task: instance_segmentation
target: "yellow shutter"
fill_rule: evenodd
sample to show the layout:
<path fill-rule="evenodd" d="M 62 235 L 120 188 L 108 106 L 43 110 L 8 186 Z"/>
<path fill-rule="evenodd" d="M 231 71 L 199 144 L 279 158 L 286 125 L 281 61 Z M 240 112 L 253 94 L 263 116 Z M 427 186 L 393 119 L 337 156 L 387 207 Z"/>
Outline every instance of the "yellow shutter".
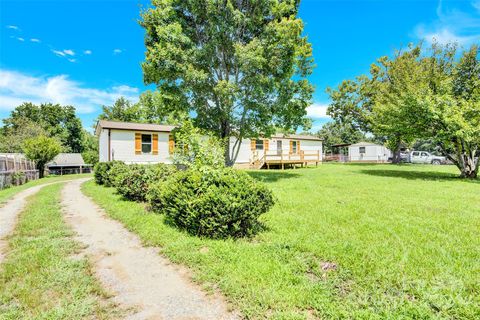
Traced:
<path fill-rule="evenodd" d="M 256 140 L 255 139 L 251 139 L 251 150 L 255 150 L 256 148 Z"/>
<path fill-rule="evenodd" d="M 267 140 L 262 141 L 264 142 L 264 150 L 267 151 L 269 150 L 269 140 L 265 139 Z"/>
<path fill-rule="evenodd" d="M 158 155 L 158 134 L 152 134 L 152 154 L 154 155 Z"/>
<path fill-rule="evenodd" d="M 289 153 L 292 154 L 293 152 L 293 141 L 291 140 L 289 141 L 290 149 Z"/>
<path fill-rule="evenodd" d="M 174 153 L 175 143 L 174 138 L 172 134 L 170 134 L 169 137 L 169 154 L 173 154 Z"/>
<path fill-rule="evenodd" d="M 300 148 L 300 141 L 297 141 L 297 153 L 299 154 L 301 149 Z"/>
<path fill-rule="evenodd" d="M 135 133 L 135 154 L 138 155 L 142 153 L 141 150 L 141 133 Z"/>

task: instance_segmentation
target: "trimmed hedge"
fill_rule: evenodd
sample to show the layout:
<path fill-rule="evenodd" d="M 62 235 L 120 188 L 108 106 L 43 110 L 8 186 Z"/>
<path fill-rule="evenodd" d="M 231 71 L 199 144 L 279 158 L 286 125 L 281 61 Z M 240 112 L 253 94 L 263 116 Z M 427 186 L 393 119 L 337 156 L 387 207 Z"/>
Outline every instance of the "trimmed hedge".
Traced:
<path fill-rule="evenodd" d="M 129 165 L 122 168 L 120 167 L 111 170 L 112 178 L 114 182 L 114 185 L 119 193 L 127 199 L 135 201 L 145 201 L 147 192 L 151 183 L 165 180 L 174 173 L 176 172 L 175 166 L 164 164 L 157 164 L 155 165 Z"/>
<path fill-rule="evenodd" d="M 229 168 L 219 169 L 204 168 L 200 170 L 179 171 L 168 179 L 151 185 L 147 197 L 153 210 L 166 215 L 167 221 L 171 223 L 193 235 L 215 238 L 243 237 L 252 235 L 261 229 L 261 224 L 258 220 L 260 215 L 267 212 L 274 204 L 273 194 L 264 184 L 256 181 L 244 172 Z"/>

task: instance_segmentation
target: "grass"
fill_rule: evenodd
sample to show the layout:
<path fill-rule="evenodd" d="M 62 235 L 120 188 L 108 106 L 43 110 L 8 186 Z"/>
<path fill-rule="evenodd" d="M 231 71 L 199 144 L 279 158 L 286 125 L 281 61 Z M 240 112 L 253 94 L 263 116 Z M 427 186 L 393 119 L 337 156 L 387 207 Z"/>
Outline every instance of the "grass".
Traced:
<path fill-rule="evenodd" d="M 445 166 L 343 165 L 325 164 L 316 168 L 282 171 L 251 171 L 250 175 L 267 183 L 277 197 L 277 205 L 262 218 L 268 229 L 252 239 L 219 241 L 192 237 L 165 224 L 162 216 L 146 212 L 142 204 L 125 201 L 112 189 L 99 186 L 90 181 L 83 185 L 84 192 L 105 208 L 110 216 L 121 221 L 147 244 L 162 247 L 162 253 L 175 262 L 189 266 L 194 274 L 194 279 L 208 288 L 219 288 L 231 304 L 248 318 L 297 319 L 325 318 L 380 319 L 434 318 L 480 319 L 480 181 L 463 181 L 456 178 L 458 173 L 453 167 Z"/>
<path fill-rule="evenodd" d="M 76 256 L 80 249 L 79 244 L 72 240 L 72 232 L 65 224 L 62 219 L 59 201 L 62 183 L 44 187 L 37 195 L 29 199 L 27 206 L 20 216 L 18 224 L 16 229 L 9 239 L 9 253 L 0 268 L 0 319 L 101 319 L 114 318 L 110 305 L 104 302 L 105 294 L 96 282 L 87 259 Z"/>
<path fill-rule="evenodd" d="M 16 194 L 30 187 L 42 184 L 48 183 L 68 180 L 73 179 L 83 178 L 91 176 L 91 174 L 76 174 L 78 175 L 48 176 L 42 179 L 34 180 L 30 181 L 22 185 L 18 186 L 11 187 L 4 189 L 0 189 L 0 207 L 10 198 Z"/>

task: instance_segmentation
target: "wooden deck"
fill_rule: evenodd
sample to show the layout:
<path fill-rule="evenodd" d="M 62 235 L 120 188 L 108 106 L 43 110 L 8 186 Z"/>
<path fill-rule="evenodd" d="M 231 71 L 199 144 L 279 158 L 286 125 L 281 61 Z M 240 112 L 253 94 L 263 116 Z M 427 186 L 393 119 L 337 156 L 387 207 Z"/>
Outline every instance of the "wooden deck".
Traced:
<path fill-rule="evenodd" d="M 303 166 L 307 166 L 314 163 L 316 166 L 322 161 L 320 151 L 304 151 L 302 150 L 298 153 L 280 153 L 276 151 L 268 151 L 259 159 L 255 161 L 253 167 L 257 169 L 264 167 L 268 169 L 271 167 L 279 167 L 282 169 L 289 167 L 296 168 L 297 165 Z"/>

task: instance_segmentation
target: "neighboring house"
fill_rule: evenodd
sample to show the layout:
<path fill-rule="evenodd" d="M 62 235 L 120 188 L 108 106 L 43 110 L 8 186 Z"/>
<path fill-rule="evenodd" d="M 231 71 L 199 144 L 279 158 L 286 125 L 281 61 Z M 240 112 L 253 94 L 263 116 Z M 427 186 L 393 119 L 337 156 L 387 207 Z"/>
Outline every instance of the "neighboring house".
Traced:
<path fill-rule="evenodd" d="M 173 131 L 175 126 L 152 124 L 143 124 L 101 120 L 97 123 L 96 134 L 99 138 L 99 162 L 118 160 L 128 163 L 137 163 L 141 164 L 154 163 L 171 163 L 175 145 Z M 322 159 L 322 139 L 313 136 L 301 135 L 279 135 L 273 135 L 270 139 L 244 139 L 239 149 L 235 165 L 241 167 L 252 167 L 259 168 L 263 166 L 269 167 L 270 165 L 319 163 Z M 236 140 L 232 138 L 229 143 L 232 149 Z"/>
<path fill-rule="evenodd" d="M 349 160 L 352 162 L 387 162 L 392 155 L 391 151 L 387 148 L 385 146 L 367 142 L 358 142 L 360 143 L 353 144 L 348 147 Z"/>
<path fill-rule="evenodd" d="M 47 163 L 46 167 L 49 173 L 58 175 L 69 174 L 90 173 L 92 165 L 90 164 L 85 164 L 82 155 L 79 153 L 59 153 L 51 162 Z"/>

